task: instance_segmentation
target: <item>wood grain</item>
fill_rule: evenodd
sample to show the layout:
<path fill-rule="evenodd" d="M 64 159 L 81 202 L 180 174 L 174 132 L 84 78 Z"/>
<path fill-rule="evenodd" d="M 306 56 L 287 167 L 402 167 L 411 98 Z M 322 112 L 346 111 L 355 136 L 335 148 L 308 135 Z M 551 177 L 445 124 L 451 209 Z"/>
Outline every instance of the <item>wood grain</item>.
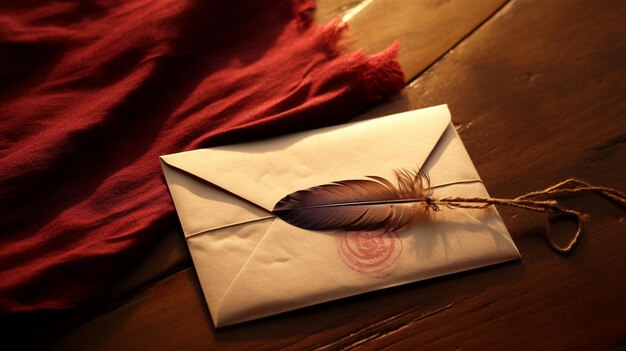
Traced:
<path fill-rule="evenodd" d="M 367 48 L 366 52 L 377 52 L 382 50 L 395 40 L 399 40 L 401 49 L 398 59 L 407 79 L 411 80 L 424 70 L 464 38 L 471 33 L 505 4 L 507 0 L 455 0 L 447 1 L 433 0 L 411 1 L 389 0 L 366 0 L 356 4 L 342 14 L 344 20 L 349 23 L 348 42 L 351 48 Z"/>
<path fill-rule="evenodd" d="M 424 349 L 604 349 L 624 347 L 626 338 L 626 225 L 622 209 L 592 195 L 570 198 L 567 204 L 589 212 L 591 216 L 579 247 L 569 256 L 555 255 L 542 240 L 542 216 L 506 209 L 500 212 L 524 258 L 514 262 L 358 296 L 215 331 L 212 326 L 192 268 L 183 269 L 148 288 L 138 280 L 128 286 L 144 287 L 126 303 L 106 307 L 100 316 L 77 325 L 54 342 L 55 349 L 188 349 L 253 350 Z M 626 27 L 626 3 L 622 1 L 513 1 L 505 6 L 473 32 L 448 47 L 455 47 L 416 79 L 397 98 L 368 112 L 363 118 L 448 102 L 453 120 L 491 195 L 504 197 L 525 193 L 574 175 L 601 184 L 626 190 Z M 389 34 L 383 31 L 360 32 L 356 22 L 351 32 L 376 52 Z M 393 14 L 376 10 L 376 20 Z M 166 270 L 147 268 L 147 276 Z M 443 32 L 450 32 L 456 25 L 451 21 Z M 412 59 L 400 57 L 404 68 Z M 391 20 L 385 26 L 403 26 Z M 562 228 L 563 237 L 571 227 Z"/>

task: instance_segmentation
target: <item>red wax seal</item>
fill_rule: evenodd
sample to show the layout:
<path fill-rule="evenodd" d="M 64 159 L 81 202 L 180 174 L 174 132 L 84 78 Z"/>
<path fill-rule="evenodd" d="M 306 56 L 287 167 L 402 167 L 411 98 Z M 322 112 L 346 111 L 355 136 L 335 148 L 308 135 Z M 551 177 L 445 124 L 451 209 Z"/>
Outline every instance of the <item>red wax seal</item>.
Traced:
<path fill-rule="evenodd" d="M 396 269 L 397 261 L 402 251 L 402 243 L 398 236 L 395 232 L 375 231 L 350 231 L 338 236 L 338 251 L 344 263 L 349 267 L 355 271 L 373 277 L 384 277 L 389 275 Z"/>

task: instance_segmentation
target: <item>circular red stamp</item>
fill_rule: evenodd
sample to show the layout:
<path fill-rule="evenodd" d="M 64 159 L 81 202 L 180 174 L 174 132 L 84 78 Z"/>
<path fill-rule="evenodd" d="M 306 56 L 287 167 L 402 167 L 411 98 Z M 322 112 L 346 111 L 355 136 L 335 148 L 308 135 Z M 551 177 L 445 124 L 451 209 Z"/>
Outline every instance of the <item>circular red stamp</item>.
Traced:
<path fill-rule="evenodd" d="M 348 231 L 337 237 L 338 245 L 338 251 L 344 263 L 353 270 L 368 276 L 380 278 L 390 275 L 395 269 L 397 265 L 397 261 L 402 251 L 402 243 L 398 236 L 395 232 L 377 231 Z"/>

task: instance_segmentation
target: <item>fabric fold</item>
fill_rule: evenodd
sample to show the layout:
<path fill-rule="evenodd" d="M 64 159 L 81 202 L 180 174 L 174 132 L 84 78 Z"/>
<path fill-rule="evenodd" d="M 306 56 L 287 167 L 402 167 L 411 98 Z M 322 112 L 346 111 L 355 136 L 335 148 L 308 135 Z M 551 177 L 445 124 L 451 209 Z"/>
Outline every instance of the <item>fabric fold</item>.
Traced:
<path fill-rule="evenodd" d="M 0 4 L 0 81 L 0 165 L 0 197 L 4 201 L 0 217 L 0 313 L 72 308 L 103 296 L 131 264 L 141 259 L 145 248 L 175 223 L 174 211 L 159 169 L 158 155 L 267 137 L 346 121 L 373 103 L 398 92 L 405 84 L 396 59 L 398 44 L 370 57 L 361 52 L 341 54 L 339 41 L 346 27 L 338 21 L 322 27 L 312 22 L 313 1 L 241 1 L 234 3 L 167 0 L 156 2 L 137 0 L 110 3 L 48 2 L 44 0 L 25 3 L 11 2 Z"/>

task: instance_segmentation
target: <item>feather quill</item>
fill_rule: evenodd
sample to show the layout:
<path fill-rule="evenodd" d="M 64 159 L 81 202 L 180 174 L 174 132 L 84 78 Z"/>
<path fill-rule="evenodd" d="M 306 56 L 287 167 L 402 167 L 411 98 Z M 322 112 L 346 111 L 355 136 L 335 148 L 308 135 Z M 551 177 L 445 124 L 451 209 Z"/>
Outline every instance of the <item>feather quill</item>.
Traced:
<path fill-rule="evenodd" d="M 389 180 L 379 176 L 370 176 L 366 179 L 348 180 L 339 181 L 309 188 L 292 193 L 277 202 L 273 210 L 274 214 L 290 224 L 306 229 L 317 230 L 380 230 L 395 231 L 410 223 L 418 213 L 426 211 L 429 206 L 427 202 L 430 195 L 429 182 L 427 174 L 421 171 L 415 172 L 401 169 L 393 171 L 396 179 L 395 184 Z"/>

